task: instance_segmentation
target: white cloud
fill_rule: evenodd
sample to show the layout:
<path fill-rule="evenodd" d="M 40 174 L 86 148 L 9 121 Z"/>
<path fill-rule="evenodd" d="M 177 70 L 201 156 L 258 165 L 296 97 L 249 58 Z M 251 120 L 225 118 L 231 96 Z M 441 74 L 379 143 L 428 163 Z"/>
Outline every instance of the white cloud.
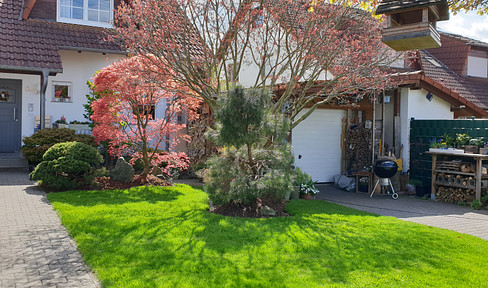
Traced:
<path fill-rule="evenodd" d="M 437 25 L 440 31 L 452 33 L 486 42 L 488 43 L 488 16 L 486 15 L 482 16 L 478 15 L 474 12 L 467 13 L 460 13 L 456 15 L 450 15 L 450 20 L 438 22 Z"/>

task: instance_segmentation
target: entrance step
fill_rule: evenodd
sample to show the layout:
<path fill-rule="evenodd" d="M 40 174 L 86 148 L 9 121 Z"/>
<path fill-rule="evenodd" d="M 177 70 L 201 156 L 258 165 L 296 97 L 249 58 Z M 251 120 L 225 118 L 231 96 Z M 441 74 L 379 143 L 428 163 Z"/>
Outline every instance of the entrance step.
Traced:
<path fill-rule="evenodd" d="M 29 170 L 28 165 L 28 161 L 27 160 L 22 158 L 22 156 L 20 152 L 14 152 L 12 153 L 0 153 L 0 171 L 13 171 L 11 170 L 19 171 L 23 171 L 28 172 Z"/>

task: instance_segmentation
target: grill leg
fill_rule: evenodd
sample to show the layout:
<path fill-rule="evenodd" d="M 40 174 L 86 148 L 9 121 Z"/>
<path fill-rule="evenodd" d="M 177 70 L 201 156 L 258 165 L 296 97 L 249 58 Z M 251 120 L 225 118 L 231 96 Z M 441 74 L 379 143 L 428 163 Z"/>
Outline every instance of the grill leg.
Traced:
<path fill-rule="evenodd" d="M 398 195 L 395 191 L 393 187 L 390 179 L 388 179 L 389 184 L 392 190 L 392 197 L 394 200 L 398 199 Z"/>
<path fill-rule="evenodd" d="M 373 196 L 374 192 L 376 189 L 379 183 L 380 179 L 378 179 L 370 195 L 370 198 Z"/>

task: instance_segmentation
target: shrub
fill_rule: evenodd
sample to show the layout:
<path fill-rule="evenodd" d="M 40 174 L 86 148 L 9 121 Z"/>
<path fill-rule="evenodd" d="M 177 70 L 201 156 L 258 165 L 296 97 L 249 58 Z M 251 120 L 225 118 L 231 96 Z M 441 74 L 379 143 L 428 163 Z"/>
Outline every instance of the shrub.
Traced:
<path fill-rule="evenodd" d="M 482 206 L 482 204 L 480 200 L 472 200 L 474 201 L 470 204 L 470 208 L 475 210 L 479 210 Z"/>
<path fill-rule="evenodd" d="M 281 148 L 267 149 L 262 149 L 254 148 L 252 151 L 256 165 L 260 167 L 259 173 L 255 174 L 250 173 L 247 163 L 247 150 L 243 146 L 239 149 L 232 146 L 219 149 L 220 155 L 215 155 L 208 160 L 209 168 L 205 178 L 205 191 L 209 194 L 209 198 L 215 205 L 219 205 L 232 202 L 247 204 L 254 202 L 258 198 L 268 196 L 272 196 L 278 199 L 284 198 L 284 195 L 291 190 L 292 178 L 292 173 L 291 166 L 293 159 L 288 145 Z"/>
<path fill-rule="evenodd" d="M 95 147 L 97 146 L 95 142 L 93 137 L 89 135 L 79 135 L 75 134 L 75 130 L 70 129 L 66 128 L 46 128 L 48 129 L 39 130 L 31 136 L 23 138 L 24 145 L 21 150 L 21 151 L 24 156 L 29 162 L 33 164 L 37 164 L 41 162 L 43 156 L 49 148 L 55 144 L 60 143 L 74 141 L 84 143 L 91 146 Z"/>
<path fill-rule="evenodd" d="M 92 183 L 96 170 L 96 165 L 99 165 L 103 160 L 97 149 L 86 144 L 78 142 L 67 142 L 53 145 L 43 156 L 43 160 L 30 175 L 31 180 L 40 180 L 42 185 L 54 189 L 59 190 L 79 188 L 84 185 Z"/>
<path fill-rule="evenodd" d="M 233 202 L 248 204 L 262 197 L 272 196 L 283 199 L 285 194 L 291 190 L 293 157 L 292 157 L 290 145 L 285 142 L 289 129 L 289 122 L 283 117 L 266 110 L 266 103 L 270 103 L 271 97 L 270 91 L 255 89 L 248 90 L 238 87 L 228 93 L 227 98 L 222 101 L 220 110 L 216 112 L 217 128 L 209 132 L 210 140 L 222 146 L 219 150 L 220 155 L 216 155 L 208 160 L 208 170 L 205 176 L 205 190 L 209 195 L 210 200 L 217 205 Z"/>

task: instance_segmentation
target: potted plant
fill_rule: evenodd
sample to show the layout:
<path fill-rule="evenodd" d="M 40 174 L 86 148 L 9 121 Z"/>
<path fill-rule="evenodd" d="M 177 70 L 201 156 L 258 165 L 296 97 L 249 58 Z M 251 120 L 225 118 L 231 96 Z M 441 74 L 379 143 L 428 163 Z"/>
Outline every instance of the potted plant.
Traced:
<path fill-rule="evenodd" d="M 64 118 L 64 114 L 59 120 L 57 120 L 53 123 L 53 127 L 57 128 L 62 127 L 63 127 L 67 126 L 67 122 L 65 116 Z"/>
<path fill-rule="evenodd" d="M 438 152 L 441 150 L 445 150 L 447 149 L 446 145 L 443 141 L 442 139 L 441 139 L 434 138 L 429 140 L 430 144 L 429 145 L 429 151 L 434 152 Z"/>
<path fill-rule="evenodd" d="M 308 181 L 300 185 L 300 198 L 305 199 L 312 199 L 314 195 L 318 193 L 319 191 L 315 186 L 315 184 L 318 182 L 311 179 L 308 180 Z"/>
<path fill-rule="evenodd" d="M 484 143 L 483 145 L 484 146 L 480 148 L 480 154 L 484 155 L 488 155 L 488 143 Z"/>
<path fill-rule="evenodd" d="M 421 187 L 422 183 L 420 180 L 414 179 L 410 179 L 408 184 L 406 186 L 406 190 L 409 195 L 412 195 L 417 194 L 417 188 L 418 186 L 420 191 L 420 185 Z"/>
<path fill-rule="evenodd" d="M 300 195 L 301 186 L 309 181 L 312 181 L 311 176 L 304 172 L 299 168 L 297 167 L 295 170 L 295 172 L 293 184 L 293 191 L 291 192 L 290 199 L 298 199 Z"/>
<path fill-rule="evenodd" d="M 463 148 L 467 145 L 468 145 L 471 138 L 467 133 L 461 134 L 462 133 L 457 133 L 455 143 L 458 148 Z"/>

